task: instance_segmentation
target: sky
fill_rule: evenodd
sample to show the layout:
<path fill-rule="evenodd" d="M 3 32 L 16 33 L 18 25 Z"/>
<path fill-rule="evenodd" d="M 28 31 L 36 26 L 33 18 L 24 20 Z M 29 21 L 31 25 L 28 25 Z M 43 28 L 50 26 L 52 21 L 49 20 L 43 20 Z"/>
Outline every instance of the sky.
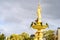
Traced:
<path fill-rule="evenodd" d="M 37 16 L 36 9 L 37 11 L 38 1 L 39 0 L 0 0 L 0 33 L 5 33 L 7 35 L 14 33 L 18 33 L 18 34 L 23 32 L 27 32 L 27 33 L 32 34 L 36 31 L 35 30 L 31 28 L 30 27 L 31 22 L 36 20 Z M 60 28 L 60 0 L 40 0 L 40 5 L 42 9 L 42 22 L 44 23 L 48 23 L 49 24 L 49 28 L 48 29 L 56 30 L 59 26 Z"/>

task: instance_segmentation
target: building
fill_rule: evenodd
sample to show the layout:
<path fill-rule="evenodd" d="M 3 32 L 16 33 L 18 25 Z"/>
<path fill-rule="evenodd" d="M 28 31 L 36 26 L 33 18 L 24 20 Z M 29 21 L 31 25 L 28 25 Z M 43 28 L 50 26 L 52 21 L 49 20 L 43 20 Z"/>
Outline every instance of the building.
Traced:
<path fill-rule="evenodd" d="M 60 29 L 59 27 L 57 32 L 58 38 L 58 40 L 60 40 Z"/>

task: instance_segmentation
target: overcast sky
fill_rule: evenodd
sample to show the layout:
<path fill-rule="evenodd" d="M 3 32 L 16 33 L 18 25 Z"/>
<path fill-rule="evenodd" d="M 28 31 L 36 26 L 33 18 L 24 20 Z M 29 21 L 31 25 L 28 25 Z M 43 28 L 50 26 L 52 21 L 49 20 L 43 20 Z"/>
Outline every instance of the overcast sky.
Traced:
<path fill-rule="evenodd" d="M 31 28 L 30 27 L 31 22 L 32 22 L 33 20 L 34 22 L 37 17 L 36 11 L 38 3 L 38 0 L 0 0 L 0 32 L 3 33 L 7 34 L 16 33 L 26 32 L 30 34 L 33 34 L 35 31 Z M 56 30 L 59 26 L 60 28 L 60 0 L 40 0 L 40 4 L 42 9 L 42 22 L 45 23 L 47 22 L 49 24 L 49 28 L 47 29 L 51 29 Z"/>

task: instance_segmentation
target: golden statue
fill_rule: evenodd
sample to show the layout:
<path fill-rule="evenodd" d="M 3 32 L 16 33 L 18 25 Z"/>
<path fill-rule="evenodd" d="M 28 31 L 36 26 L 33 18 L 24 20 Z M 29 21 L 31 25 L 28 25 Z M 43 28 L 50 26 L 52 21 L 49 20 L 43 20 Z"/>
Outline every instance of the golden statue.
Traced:
<path fill-rule="evenodd" d="M 35 36 L 34 40 L 43 40 L 43 32 L 42 32 L 44 28 L 45 30 L 48 26 L 47 22 L 44 26 L 44 24 L 42 24 L 41 18 L 42 20 L 41 13 L 41 9 L 39 1 L 38 3 L 37 14 L 37 18 L 34 23 L 33 21 L 31 24 L 31 26 L 32 28 L 37 30 L 36 34 L 35 32 Z"/>

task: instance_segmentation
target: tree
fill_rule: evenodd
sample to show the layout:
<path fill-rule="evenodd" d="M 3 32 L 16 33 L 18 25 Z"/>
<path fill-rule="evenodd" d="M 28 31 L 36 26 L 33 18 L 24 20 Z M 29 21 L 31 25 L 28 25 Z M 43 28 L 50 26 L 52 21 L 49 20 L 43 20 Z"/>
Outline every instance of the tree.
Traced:
<path fill-rule="evenodd" d="M 54 40 L 55 36 L 55 35 L 53 30 L 49 30 L 45 32 L 44 33 L 44 38 L 46 38 L 46 40 Z"/>
<path fill-rule="evenodd" d="M 30 40 L 29 34 L 28 33 L 25 33 L 25 32 L 21 33 L 21 34 L 12 34 L 12 35 L 10 35 L 10 37 L 9 36 L 7 40 L 9 39 L 9 40 Z M 9 38 L 10 38 L 10 39 Z"/>
<path fill-rule="evenodd" d="M 4 40 L 5 39 L 5 35 L 4 34 L 0 34 L 0 40 Z"/>
<path fill-rule="evenodd" d="M 10 36 L 10 40 L 19 40 L 19 36 L 17 34 L 13 34 Z"/>
<path fill-rule="evenodd" d="M 23 40 L 29 40 L 29 34 L 24 32 L 20 35 L 23 37 Z"/>

